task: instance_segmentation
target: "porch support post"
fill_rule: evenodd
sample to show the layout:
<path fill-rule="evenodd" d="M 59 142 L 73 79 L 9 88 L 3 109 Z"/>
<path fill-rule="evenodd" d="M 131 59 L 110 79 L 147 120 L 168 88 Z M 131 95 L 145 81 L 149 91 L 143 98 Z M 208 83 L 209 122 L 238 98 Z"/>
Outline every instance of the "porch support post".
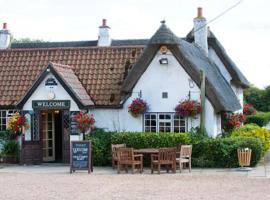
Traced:
<path fill-rule="evenodd" d="M 202 110 L 200 118 L 200 134 L 202 134 L 202 136 L 205 132 L 205 72 L 202 70 L 200 70 L 200 78 L 201 82 L 200 89 L 201 96 L 200 94 L 201 102 L 201 106 Z"/>

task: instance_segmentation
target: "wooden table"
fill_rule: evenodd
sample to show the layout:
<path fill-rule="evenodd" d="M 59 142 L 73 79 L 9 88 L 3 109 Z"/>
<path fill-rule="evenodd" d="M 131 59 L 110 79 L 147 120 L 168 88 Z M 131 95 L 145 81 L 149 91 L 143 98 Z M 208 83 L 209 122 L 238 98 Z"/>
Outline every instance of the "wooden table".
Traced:
<path fill-rule="evenodd" d="M 156 148 L 145 148 L 143 149 L 134 149 L 134 153 L 139 154 L 156 154 L 160 151 Z"/>

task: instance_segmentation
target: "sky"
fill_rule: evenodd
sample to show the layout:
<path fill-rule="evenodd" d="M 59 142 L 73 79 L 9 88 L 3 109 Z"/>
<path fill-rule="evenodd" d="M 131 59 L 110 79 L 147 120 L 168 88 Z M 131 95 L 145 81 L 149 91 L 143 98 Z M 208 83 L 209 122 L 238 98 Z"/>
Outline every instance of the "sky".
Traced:
<path fill-rule="evenodd" d="M 165 19 L 167 25 L 174 33 L 180 37 L 185 37 L 193 26 L 193 19 L 197 13 L 197 7 L 203 7 L 203 14 L 209 22 L 227 9 L 239 2 L 238 5 L 228 12 L 209 24 L 211 30 L 222 44 L 226 50 L 228 54 L 251 83 L 260 88 L 270 85 L 270 58 L 268 60 L 270 43 L 270 0 L 225 0 L 221 1 L 217 0 L 112 0 L 114 1 L 105 0 L 0 0 L 0 25 L 4 22 L 8 23 L 8 28 L 16 39 L 22 38 L 41 39 L 47 41 L 70 41 L 97 40 L 98 28 L 101 24 L 102 19 L 106 18 L 111 29 L 111 35 L 113 39 L 146 39 L 151 37 L 160 26 L 160 21 Z"/>

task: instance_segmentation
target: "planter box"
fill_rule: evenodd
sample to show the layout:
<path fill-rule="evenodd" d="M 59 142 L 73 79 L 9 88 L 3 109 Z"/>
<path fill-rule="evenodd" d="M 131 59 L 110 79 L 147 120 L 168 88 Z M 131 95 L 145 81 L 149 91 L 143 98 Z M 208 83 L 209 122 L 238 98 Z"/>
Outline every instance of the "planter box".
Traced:
<path fill-rule="evenodd" d="M 15 164 L 19 162 L 18 156 L 14 155 L 3 155 L 1 160 L 3 160 L 3 163 Z"/>

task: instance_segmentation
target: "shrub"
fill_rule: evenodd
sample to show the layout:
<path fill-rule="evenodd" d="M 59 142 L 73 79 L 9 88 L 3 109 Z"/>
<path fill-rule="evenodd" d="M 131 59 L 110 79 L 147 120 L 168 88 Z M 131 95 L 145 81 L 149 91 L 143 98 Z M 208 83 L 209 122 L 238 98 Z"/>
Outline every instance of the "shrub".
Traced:
<path fill-rule="evenodd" d="M 189 144 L 191 141 L 188 133 L 153 133 L 133 132 L 128 132 L 126 133 L 117 133 L 113 135 L 112 136 L 112 143 L 115 144 L 119 144 L 124 143 L 129 147 L 138 148 L 150 148 L 171 147 L 175 147 L 179 144 Z"/>
<path fill-rule="evenodd" d="M 252 149 L 251 166 L 255 166 L 261 158 L 262 152 L 262 145 L 260 140 L 256 138 L 242 137 L 230 138 L 208 138 L 194 144 L 193 145 L 192 165 L 196 167 L 224 167 L 228 168 L 233 167 L 238 167 L 237 148 L 244 148 L 248 147 L 248 148 Z"/>
<path fill-rule="evenodd" d="M 94 129 L 90 134 L 86 135 L 86 139 L 92 141 L 93 164 L 96 166 L 101 166 L 110 165 L 111 161 L 111 139 L 112 133 L 110 132 L 105 132 L 104 130 L 100 129 Z"/>
<path fill-rule="evenodd" d="M 248 137 L 252 137 L 260 139 L 262 143 L 263 147 L 263 154 L 269 149 L 270 145 L 270 132 L 265 128 L 260 128 L 259 126 L 253 125 L 246 125 L 236 130 L 234 130 L 231 135 L 231 137 L 237 137 L 241 136 Z"/>
<path fill-rule="evenodd" d="M 19 152 L 19 145 L 17 141 L 15 140 L 10 140 L 6 142 L 5 142 L 3 146 L 3 152 L 1 152 L 5 155 L 13 155 L 17 156 Z"/>
<path fill-rule="evenodd" d="M 247 116 L 246 124 L 247 123 L 254 123 L 260 126 L 261 127 L 266 126 L 270 121 L 270 112 L 258 112 L 254 115 Z"/>

